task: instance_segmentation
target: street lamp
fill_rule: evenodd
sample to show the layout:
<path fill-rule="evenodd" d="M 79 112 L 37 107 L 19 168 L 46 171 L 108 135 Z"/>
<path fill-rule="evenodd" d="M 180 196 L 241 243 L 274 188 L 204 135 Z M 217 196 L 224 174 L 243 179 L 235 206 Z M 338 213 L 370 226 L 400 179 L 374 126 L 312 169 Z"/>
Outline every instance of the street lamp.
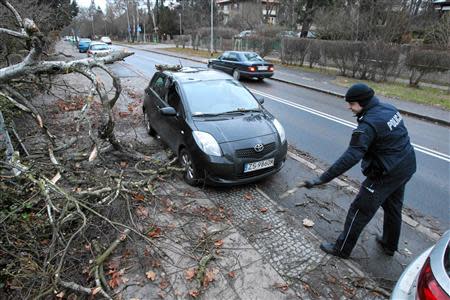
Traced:
<path fill-rule="evenodd" d="M 181 11 L 179 14 L 179 31 L 180 37 L 182 34 L 182 30 L 181 15 Z"/>
<path fill-rule="evenodd" d="M 211 32 L 210 49 L 210 55 L 212 58 L 213 54 L 213 1 L 215 0 L 211 0 Z"/>

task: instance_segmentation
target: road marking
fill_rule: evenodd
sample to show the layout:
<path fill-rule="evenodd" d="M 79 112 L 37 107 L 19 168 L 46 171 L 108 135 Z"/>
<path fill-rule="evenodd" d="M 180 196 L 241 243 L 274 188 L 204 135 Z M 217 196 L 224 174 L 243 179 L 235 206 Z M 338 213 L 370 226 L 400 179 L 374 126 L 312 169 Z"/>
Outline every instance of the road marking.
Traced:
<path fill-rule="evenodd" d="M 353 129 L 358 126 L 354 123 L 340 118 L 308 107 L 297 103 L 295 103 L 285 99 L 253 89 L 248 89 L 254 93 L 271 99 L 280 103 L 282 103 L 295 108 L 318 116 L 332 121 L 351 128 Z M 426 147 L 412 143 L 413 146 L 417 151 L 450 163 L 450 155 L 448 155 Z"/>

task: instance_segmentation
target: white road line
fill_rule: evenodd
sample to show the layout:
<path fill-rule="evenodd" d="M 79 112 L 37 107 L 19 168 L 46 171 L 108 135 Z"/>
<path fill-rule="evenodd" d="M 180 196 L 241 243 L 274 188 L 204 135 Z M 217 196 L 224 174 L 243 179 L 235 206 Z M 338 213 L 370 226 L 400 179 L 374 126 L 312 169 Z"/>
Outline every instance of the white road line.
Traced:
<path fill-rule="evenodd" d="M 357 127 L 355 123 L 348 121 L 332 115 L 316 110 L 300 104 L 292 102 L 291 101 L 256 90 L 252 89 L 248 89 L 252 92 L 259 95 L 269 98 L 273 100 L 304 111 L 321 117 L 343 125 L 349 127 L 353 129 Z M 412 144 L 417 151 L 439 159 L 450 163 L 450 155 L 445 154 L 429 148 L 412 143 Z"/>

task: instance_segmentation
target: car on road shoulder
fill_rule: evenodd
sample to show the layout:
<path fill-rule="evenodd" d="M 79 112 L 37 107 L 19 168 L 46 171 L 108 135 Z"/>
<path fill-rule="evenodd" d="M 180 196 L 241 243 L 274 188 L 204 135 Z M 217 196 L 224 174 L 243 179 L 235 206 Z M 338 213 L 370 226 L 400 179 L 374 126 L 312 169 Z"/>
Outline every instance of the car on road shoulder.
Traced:
<path fill-rule="evenodd" d="M 210 69 L 178 67 L 165 68 L 160 66 L 145 90 L 143 110 L 147 132 L 151 135 L 158 135 L 177 155 L 184 170 L 184 178 L 187 183 L 193 185 L 203 182 L 213 185 L 232 185 L 253 182 L 278 172 L 285 163 L 287 151 L 287 143 L 284 129 L 280 122 L 262 106 L 264 98 L 257 98 L 244 86 L 227 74 Z"/>
<path fill-rule="evenodd" d="M 85 38 L 81 38 L 78 43 L 78 48 L 80 53 L 84 53 L 88 50 L 91 43 L 92 42 L 91 39 Z"/>
<path fill-rule="evenodd" d="M 274 74 L 274 68 L 273 64 L 267 62 L 254 52 L 240 51 L 226 51 L 216 59 L 210 59 L 208 62 L 208 67 L 223 71 L 232 75 L 235 80 L 239 80 L 242 78 L 255 78 L 259 80 L 272 77 Z"/>
<path fill-rule="evenodd" d="M 104 36 L 100 38 L 100 42 L 107 43 L 105 44 L 111 45 L 112 43 L 111 39 L 109 37 L 105 36 Z"/>
<path fill-rule="evenodd" d="M 450 300 L 450 230 L 443 234 L 439 241 L 433 246 L 426 250 L 413 261 L 409 264 L 400 277 L 391 295 L 391 300 Z"/>
<path fill-rule="evenodd" d="M 87 55 L 90 57 L 101 57 L 106 56 L 112 53 L 112 49 L 105 43 L 99 42 L 91 42 L 91 43 L 87 51 Z"/>

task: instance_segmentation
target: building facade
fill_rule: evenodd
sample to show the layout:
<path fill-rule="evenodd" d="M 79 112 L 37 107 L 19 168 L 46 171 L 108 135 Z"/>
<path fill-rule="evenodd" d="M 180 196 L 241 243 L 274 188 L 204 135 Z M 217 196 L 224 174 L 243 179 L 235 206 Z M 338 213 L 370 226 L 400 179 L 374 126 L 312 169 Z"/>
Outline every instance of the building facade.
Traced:
<path fill-rule="evenodd" d="M 261 10 L 262 18 L 269 24 L 277 24 L 277 13 L 279 5 L 279 0 L 216 0 L 219 12 L 223 15 L 224 19 L 224 23 L 225 25 L 234 14 L 244 13 L 242 9 L 245 9 L 246 5 L 253 3 L 256 5 L 261 5 Z"/>

